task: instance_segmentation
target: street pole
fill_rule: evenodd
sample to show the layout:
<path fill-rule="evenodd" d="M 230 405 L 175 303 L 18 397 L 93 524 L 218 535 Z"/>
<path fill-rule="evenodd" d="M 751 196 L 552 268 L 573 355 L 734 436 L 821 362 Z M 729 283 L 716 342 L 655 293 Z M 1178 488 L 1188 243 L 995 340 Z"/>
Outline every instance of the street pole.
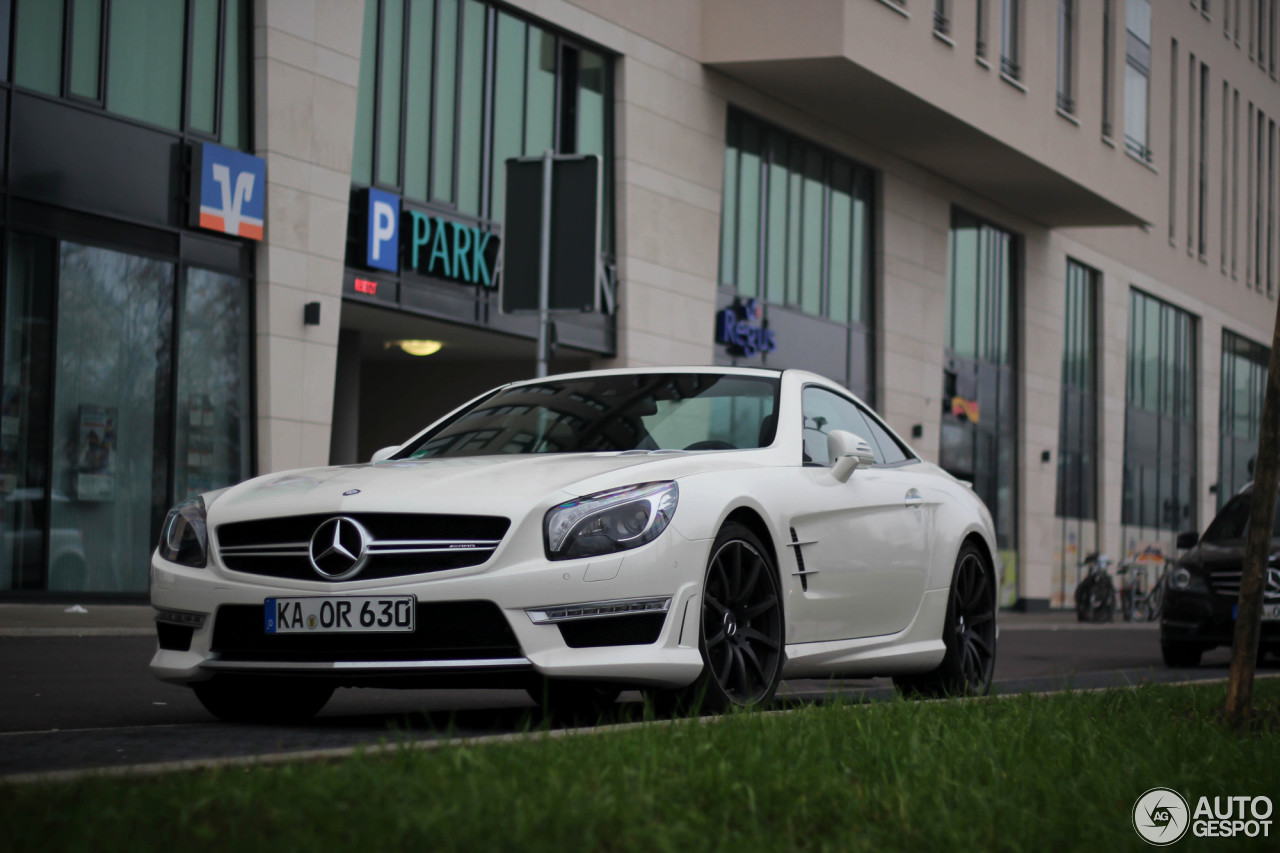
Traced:
<path fill-rule="evenodd" d="M 549 305 L 551 233 L 553 151 L 548 149 L 544 152 L 542 166 L 542 197 L 539 262 L 539 295 L 537 357 L 536 378 L 542 378 L 548 375 L 549 349 Z"/>
<path fill-rule="evenodd" d="M 1249 533 L 1246 545 L 1234 633 L 1225 712 L 1228 723 L 1235 728 L 1242 723 L 1251 705 L 1262 614 L 1264 579 L 1272 548 L 1272 532 L 1280 470 L 1280 304 L 1278 302 L 1263 406 L 1254 475 Z"/>

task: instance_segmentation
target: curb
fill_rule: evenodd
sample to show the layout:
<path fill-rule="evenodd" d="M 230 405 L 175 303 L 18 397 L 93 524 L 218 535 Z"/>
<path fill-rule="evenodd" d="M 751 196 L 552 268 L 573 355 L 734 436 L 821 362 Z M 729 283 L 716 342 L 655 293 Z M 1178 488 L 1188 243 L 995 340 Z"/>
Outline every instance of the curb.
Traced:
<path fill-rule="evenodd" d="M 0 786 L 68 782 L 94 778 L 139 778 L 191 771 L 278 765 L 296 762 L 319 762 L 340 760 L 358 755 L 377 756 L 393 754 L 403 750 L 424 750 L 531 741 L 542 738 L 555 739 L 572 736 L 603 735 L 646 727 L 666 727 L 680 723 L 715 724 L 732 715 L 709 716 L 632 722 L 609 725 L 502 734 L 453 739 L 415 740 L 392 744 L 382 743 L 295 752 L 152 763 L 117 767 L 105 767 L 0 776 Z M 1132 690 L 1149 685 L 1133 684 L 1122 687 L 1076 688 L 1066 690 L 1000 694 L 993 696 L 927 700 L 932 703 L 977 702 L 992 699 L 1002 700 L 1023 696 L 1044 697 L 1066 693 L 1079 694 L 1116 690 Z M 1222 678 L 1161 683 L 1153 686 L 1185 687 L 1223 684 L 1230 679 Z M 762 712 L 770 716 L 794 713 L 798 708 Z M 1255 680 L 1280 678 L 1280 674 L 1255 675 Z M 865 704 L 852 707 L 872 707 Z"/>

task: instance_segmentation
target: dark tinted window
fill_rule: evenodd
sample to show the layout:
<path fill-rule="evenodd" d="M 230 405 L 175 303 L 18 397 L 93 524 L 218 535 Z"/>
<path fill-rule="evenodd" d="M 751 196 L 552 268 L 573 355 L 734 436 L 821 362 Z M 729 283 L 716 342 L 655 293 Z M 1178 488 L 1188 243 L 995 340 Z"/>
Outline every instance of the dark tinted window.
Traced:
<path fill-rule="evenodd" d="M 718 450 L 758 448 L 772 443 L 775 433 L 779 382 L 778 378 L 708 374 L 631 374 L 560 380 L 508 388 L 477 403 L 473 408 L 424 436 L 399 458 L 569 452 L 603 452 L 633 450 Z"/>
<path fill-rule="evenodd" d="M 1252 504 L 1252 491 L 1235 496 L 1227 503 L 1210 524 L 1203 537 L 1204 541 L 1213 542 L 1242 541 L 1247 534 Z M 1278 512 L 1273 527 L 1272 538 L 1280 538 L 1280 512 Z M 1280 502 L 1276 508 L 1280 511 Z"/>

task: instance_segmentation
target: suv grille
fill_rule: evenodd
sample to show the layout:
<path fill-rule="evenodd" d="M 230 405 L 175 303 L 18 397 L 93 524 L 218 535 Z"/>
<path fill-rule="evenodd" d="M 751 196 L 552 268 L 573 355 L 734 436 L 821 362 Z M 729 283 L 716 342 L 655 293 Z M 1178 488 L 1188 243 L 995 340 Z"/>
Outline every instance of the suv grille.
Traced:
<path fill-rule="evenodd" d="M 1224 570 L 1211 572 L 1209 576 L 1213 591 L 1220 595 L 1238 598 L 1240 591 L 1242 570 Z M 1264 602 L 1280 602 L 1280 588 L 1267 582 L 1276 570 L 1274 567 L 1269 567 L 1264 578 Z"/>
<path fill-rule="evenodd" d="M 498 606 L 489 600 L 417 603 L 416 630 L 411 633 L 381 633 L 265 634 L 262 605 L 222 605 L 215 615 L 211 650 L 225 660 L 278 661 L 454 660 L 511 658 L 523 655 L 512 629 Z"/>
<path fill-rule="evenodd" d="M 347 515 L 360 523 L 369 532 L 369 559 L 356 578 L 362 580 L 404 576 L 480 565 L 492 555 L 510 527 L 510 520 L 502 517 L 398 513 L 368 513 Z M 317 527 L 339 514 L 312 514 L 218 525 L 215 532 L 218 553 L 229 570 L 273 577 L 306 580 L 327 579 L 314 570 L 309 557 L 309 545 Z"/>

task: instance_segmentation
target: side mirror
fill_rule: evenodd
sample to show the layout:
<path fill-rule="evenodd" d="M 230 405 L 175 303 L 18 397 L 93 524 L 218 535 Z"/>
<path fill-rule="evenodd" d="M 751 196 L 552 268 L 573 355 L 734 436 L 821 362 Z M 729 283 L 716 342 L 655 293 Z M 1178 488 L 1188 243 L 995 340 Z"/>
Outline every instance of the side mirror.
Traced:
<path fill-rule="evenodd" d="M 874 464 L 875 460 L 874 453 L 867 441 L 851 432 L 840 430 L 832 430 L 828 435 L 828 455 L 831 462 L 833 476 L 840 482 L 847 482 L 854 470 Z"/>
<path fill-rule="evenodd" d="M 1176 540 L 1176 546 L 1178 550 L 1183 550 L 1195 547 L 1199 540 L 1199 536 L 1198 531 L 1185 531 L 1178 534 Z"/>
<path fill-rule="evenodd" d="M 375 452 L 371 459 L 371 463 L 376 463 L 387 460 L 399 450 L 399 446 L 388 446 L 380 449 Z"/>

